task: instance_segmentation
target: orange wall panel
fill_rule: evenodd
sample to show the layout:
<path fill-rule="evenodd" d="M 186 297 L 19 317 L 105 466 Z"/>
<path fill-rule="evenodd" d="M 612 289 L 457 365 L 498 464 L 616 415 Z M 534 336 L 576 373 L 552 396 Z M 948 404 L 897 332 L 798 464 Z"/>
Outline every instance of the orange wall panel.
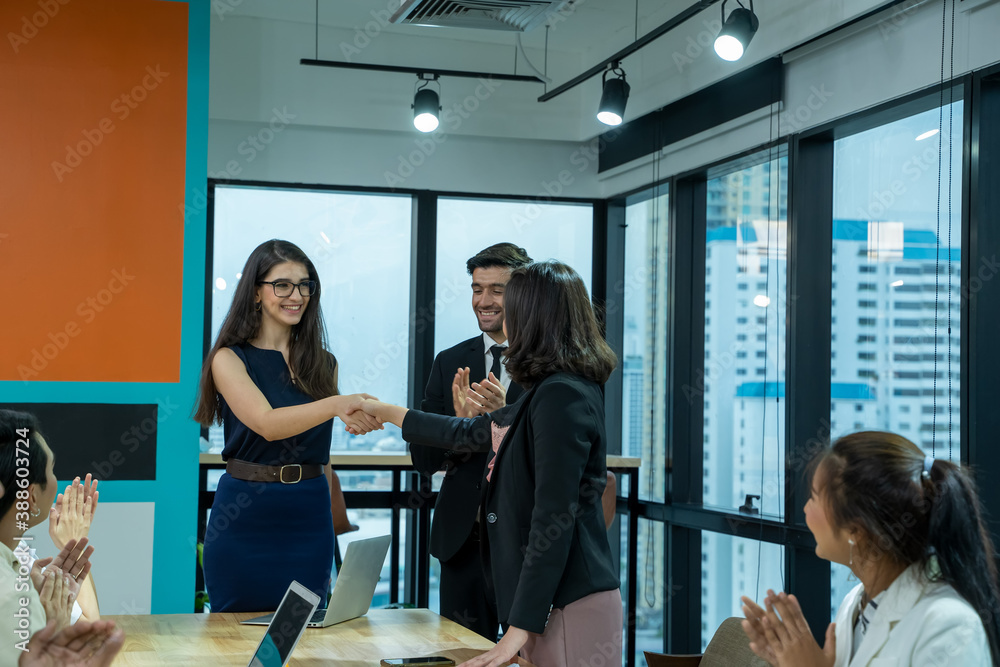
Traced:
<path fill-rule="evenodd" d="M 182 291 L 187 94 L 188 4 L 155 0 L 3 0 L 0 5 L 0 126 L 6 130 L 0 164 L 0 280 L 9 307 L 0 330 L 0 380 L 134 382 L 178 382 L 179 376 Z"/>

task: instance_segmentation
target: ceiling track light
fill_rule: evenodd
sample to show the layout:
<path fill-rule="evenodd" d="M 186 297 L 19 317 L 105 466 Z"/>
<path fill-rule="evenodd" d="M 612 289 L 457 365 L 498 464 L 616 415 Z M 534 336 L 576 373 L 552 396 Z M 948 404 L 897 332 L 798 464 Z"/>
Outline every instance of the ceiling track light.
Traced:
<path fill-rule="evenodd" d="M 733 10 L 727 20 L 725 12 L 725 7 L 728 0 L 722 0 L 722 14 L 723 26 L 714 43 L 714 48 L 719 57 L 728 61 L 735 61 L 741 58 L 759 27 L 759 20 L 754 12 L 753 0 L 749 0 L 749 9 L 744 6 L 741 0 L 735 0 L 739 7 Z"/>
<path fill-rule="evenodd" d="M 439 125 L 439 114 L 441 110 L 439 93 L 440 87 L 437 74 L 418 73 L 418 79 L 415 90 L 414 101 L 411 107 L 414 111 L 413 123 L 416 129 L 425 133 L 433 132 Z M 428 87 L 431 83 L 435 83 L 439 86 L 437 91 Z"/>
<path fill-rule="evenodd" d="M 610 126 L 621 125 L 631 86 L 626 82 L 626 76 L 618 61 L 613 61 L 603 75 L 602 80 L 602 93 L 597 118 L 601 122 Z M 615 73 L 618 77 L 609 79 L 608 73 Z"/>

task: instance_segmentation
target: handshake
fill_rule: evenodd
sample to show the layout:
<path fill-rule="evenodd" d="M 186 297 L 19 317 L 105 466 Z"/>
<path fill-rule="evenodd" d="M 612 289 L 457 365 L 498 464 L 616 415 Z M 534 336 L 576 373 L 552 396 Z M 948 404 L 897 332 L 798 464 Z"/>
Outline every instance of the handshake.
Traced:
<path fill-rule="evenodd" d="M 452 396 L 455 415 L 461 418 L 471 418 L 494 411 L 506 405 L 506 391 L 499 379 L 491 371 L 487 378 L 477 383 L 470 383 L 470 369 L 467 367 L 456 370 L 452 386 Z M 407 409 L 380 402 L 375 396 L 364 393 L 341 397 L 347 401 L 343 413 L 339 415 L 345 424 L 345 430 L 354 435 L 360 435 L 384 428 L 383 423 L 388 422 L 401 426 Z"/>

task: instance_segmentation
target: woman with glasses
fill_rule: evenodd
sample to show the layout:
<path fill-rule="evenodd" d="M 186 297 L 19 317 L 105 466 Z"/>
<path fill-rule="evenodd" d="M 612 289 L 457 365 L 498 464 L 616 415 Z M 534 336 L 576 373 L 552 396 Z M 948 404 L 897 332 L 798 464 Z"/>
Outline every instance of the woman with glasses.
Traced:
<path fill-rule="evenodd" d="M 340 493 L 328 461 L 334 417 L 339 417 L 351 434 L 367 433 L 382 426 L 359 409 L 363 394 L 343 396 L 337 391 L 337 359 L 328 351 L 319 299 L 320 281 L 314 265 L 298 247 L 286 241 L 270 240 L 257 247 L 247 260 L 231 304 L 214 345 L 204 363 L 195 420 L 205 426 L 221 422 L 224 427 L 226 472 L 219 482 L 204 542 L 204 572 L 211 609 L 220 612 L 275 610 L 293 578 L 325 599 L 331 577 L 335 540 L 330 488 Z"/>

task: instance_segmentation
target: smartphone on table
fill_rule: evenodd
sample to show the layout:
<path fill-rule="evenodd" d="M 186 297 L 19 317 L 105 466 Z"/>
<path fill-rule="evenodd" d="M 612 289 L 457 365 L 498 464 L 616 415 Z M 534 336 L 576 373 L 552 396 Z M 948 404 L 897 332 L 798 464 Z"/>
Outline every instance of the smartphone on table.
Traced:
<path fill-rule="evenodd" d="M 385 659 L 381 660 L 382 667 L 453 667 L 456 663 L 451 659 L 440 656 L 391 659 Z"/>

